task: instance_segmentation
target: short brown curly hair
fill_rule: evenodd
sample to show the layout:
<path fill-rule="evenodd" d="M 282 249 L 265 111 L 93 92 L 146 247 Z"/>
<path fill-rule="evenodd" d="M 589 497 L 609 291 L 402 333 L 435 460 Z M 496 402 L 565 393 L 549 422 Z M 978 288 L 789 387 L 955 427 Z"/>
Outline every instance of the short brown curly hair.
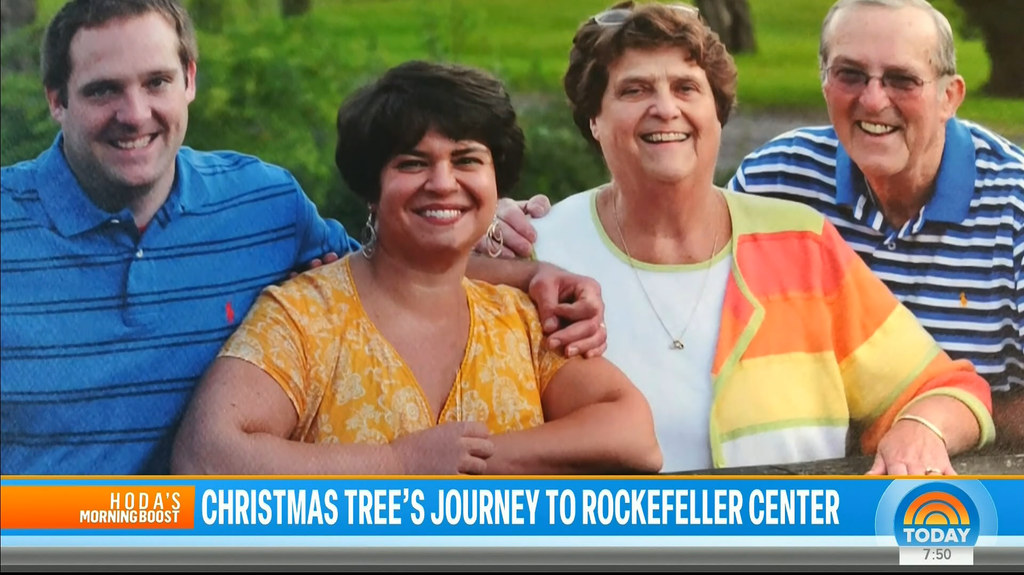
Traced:
<path fill-rule="evenodd" d="M 453 140 L 472 140 L 485 144 L 493 157 L 498 196 L 506 196 L 518 181 L 525 152 L 525 138 L 509 96 L 503 84 L 489 72 L 467 66 L 420 61 L 408 61 L 390 69 L 377 80 L 360 88 L 343 102 L 337 116 L 337 140 L 335 162 L 344 181 L 352 191 L 371 205 L 380 201 L 381 175 L 385 165 L 396 156 L 411 151 L 431 129 Z"/>
<path fill-rule="evenodd" d="M 736 102 L 737 71 L 734 61 L 717 34 L 703 23 L 696 11 L 682 10 L 656 3 L 637 5 L 631 0 L 614 5 L 610 10 L 623 10 L 631 12 L 620 22 L 613 25 L 601 25 L 592 16 L 577 29 L 569 59 L 569 66 L 563 79 L 563 86 L 571 106 L 574 120 L 581 134 L 592 144 L 597 145 L 590 130 L 590 121 L 600 113 L 602 100 L 609 79 L 608 68 L 628 49 L 646 50 L 665 47 L 678 47 L 687 51 L 693 61 L 705 71 L 714 97 L 718 120 L 725 125 Z"/>

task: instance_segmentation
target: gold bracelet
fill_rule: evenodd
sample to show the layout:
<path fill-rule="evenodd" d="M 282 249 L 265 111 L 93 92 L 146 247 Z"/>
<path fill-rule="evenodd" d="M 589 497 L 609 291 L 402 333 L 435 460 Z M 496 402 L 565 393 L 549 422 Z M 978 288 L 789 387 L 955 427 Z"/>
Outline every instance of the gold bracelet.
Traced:
<path fill-rule="evenodd" d="M 903 414 L 896 419 L 896 421 L 905 420 L 910 420 L 922 424 L 938 436 L 945 446 L 948 444 L 942 432 L 938 427 L 923 417 L 911 414 Z"/>

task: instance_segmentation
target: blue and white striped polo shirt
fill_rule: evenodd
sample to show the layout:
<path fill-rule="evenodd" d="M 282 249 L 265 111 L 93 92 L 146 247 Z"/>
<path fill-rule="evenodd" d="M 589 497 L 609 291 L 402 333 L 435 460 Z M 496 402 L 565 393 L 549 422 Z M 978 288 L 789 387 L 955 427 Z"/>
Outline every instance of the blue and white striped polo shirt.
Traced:
<path fill-rule="evenodd" d="M 343 253 L 358 246 L 337 222 L 324 222 L 290 173 L 252 157 L 229 152 L 203 153 L 182 147 L 176 159 L 176 180 L 170 196 L 141 236 L 128 209 L 112 214 L 97 208 L 86 196 L 64 160 L 60 134 L 51 148 L 35 159 L 2 169 L 0 223 L 0 432 L 0 471 L 4 474 L 152 474 L 168 472 L 170 448 L 180 418 L 196 382 L 264 286 L 282 280 L 294 268 L 329 251 Z"/>
<path fill-rule="evenodd" d="M 969 359 L 996 390 L 1006 390 L 1011 385 L 1024 385 L 1024 155 L 1018 146 L 976 124 L 951 118 L 946 127 L 946 142 L 934 194 L 921 211 L 899 229 L 893 229 L 884 219 L 861 173 L 841 146 L 832 127 L 798 129 L 779 136 L 746 157 L 729 184 L 730 189 L 798 201 L 818 209 L 832 221 L 849 244 L 912 312 L 952 357 Z"/>

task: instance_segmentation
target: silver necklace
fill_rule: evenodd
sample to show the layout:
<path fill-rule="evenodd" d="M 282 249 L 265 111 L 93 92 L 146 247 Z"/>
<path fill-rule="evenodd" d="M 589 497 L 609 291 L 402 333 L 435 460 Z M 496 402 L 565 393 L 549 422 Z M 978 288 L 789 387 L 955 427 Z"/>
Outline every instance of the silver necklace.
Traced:
<path fill-rule="evenodd" d="M 616 229 L 618 233 L 630 266 L 650 308 L 658 320 L 664 331 L 671 341 L 670 349 L 679 350 L 685 349 L 683 338 L 691 324 L 704 293 L 711 266 L 706 269 L 702 275 L 701 285 L 699 293 L 681 332 L 678 337 L 674 337 L 652 300 L 640 275 L 634 259 L 631 255 L 626 239 L 622 231 L 619 214 L 616 190 L 610 190 L 613 194 L 613 212 Z M 708 259 L 713 258 L 717 251 L 720 229 L 719 225 L 715 235 L 711 253 Z"/>

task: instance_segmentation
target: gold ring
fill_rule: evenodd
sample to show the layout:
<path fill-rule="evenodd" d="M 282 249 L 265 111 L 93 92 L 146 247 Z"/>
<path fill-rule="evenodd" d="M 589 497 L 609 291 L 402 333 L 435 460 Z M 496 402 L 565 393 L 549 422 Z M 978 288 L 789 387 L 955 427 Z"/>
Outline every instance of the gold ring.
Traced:
<path fill-rule="evenodd" d="M 939 474 L 940 476 L 942 473 L 942 471 L 938 469 L 931 467 L 926 467 L 925 470 L 925 475 Z"/>

